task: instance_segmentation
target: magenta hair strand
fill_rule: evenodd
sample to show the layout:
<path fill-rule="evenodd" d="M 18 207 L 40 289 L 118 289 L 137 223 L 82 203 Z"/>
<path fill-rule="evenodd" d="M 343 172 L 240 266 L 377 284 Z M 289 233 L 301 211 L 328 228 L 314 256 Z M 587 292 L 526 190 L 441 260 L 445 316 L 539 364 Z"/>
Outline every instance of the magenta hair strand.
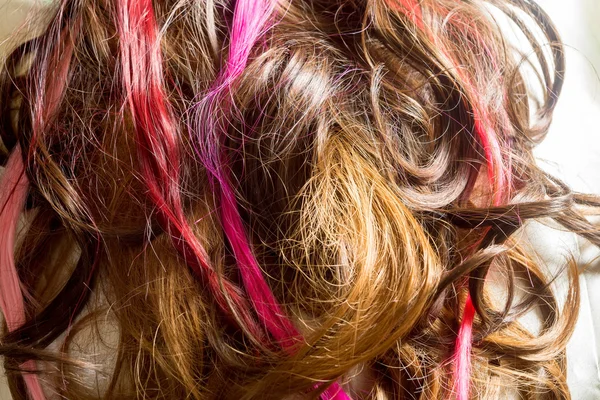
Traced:
<path fill-rule="evenodd" d="M 5 190 L 0 191 L 0 226 L 4 229 L 4 234 L 0 235 L 0 307 L 4 315 L 8 331 L 13 331 L 18 328 L 24 323 L 26 318 L 24 300 L 24 295 L 16 268 L 14 255 L 16 235 L 19 219 L 27 196 L 29 184 L 24 167 L 20 147 L 16 146 L 9 158 L 0 182 L 0 186 Z M 27 388 L 33 400 L 43 400 L 45 397 L 37 375 L 24 373 L 24 378 Z M 26 369 L 35 369 L 35 362 L 29 361 L 21 366 Z"/>

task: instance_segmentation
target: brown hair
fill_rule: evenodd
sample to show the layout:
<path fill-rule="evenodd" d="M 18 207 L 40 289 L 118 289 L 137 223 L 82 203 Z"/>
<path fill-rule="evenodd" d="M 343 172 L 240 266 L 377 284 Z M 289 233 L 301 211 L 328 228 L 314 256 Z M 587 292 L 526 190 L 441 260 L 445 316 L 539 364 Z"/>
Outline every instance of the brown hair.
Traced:
<path fill-rule="evenodd" d="M 45 33 L 17 47 L 6 61 L 0 79 L 1 162 L 11 162 L 5 176 L 19 176 L 28 196 L 19 202 L 5 177 L 3 213 L 21 212 L 28 220 L 14 253 L 9 241 L 3 250 L 14 261 L 18 281 L 1 276 L 5 288 L 19 288 L 7 302 L 24 313 L 6 328 L 0 346 L 14 399 L 36 398 L 31 372 L 38 375 L 46 391 L 70 399 L 110 398 L 161 398 L 278 399 L 299 396 L 327 398 L 332 383 L 350 398 L 411 399 L 483 398 L 505 398 L 511 390 L 526 398 L 567 398 L 565 347 L 577 317 L 579 296 L 576 264 L 564 265 L 569 291 L 563 302 L 553 292 L 555 277 L 521 242 L 520 228 L 529 220 L 547 218 L 599 245 L 600 231 L 585 219 L 600 207 L 598 198 L 576 193 L 537 166 L 531 151 L 545 136 L 563 82 L 564 58 L 558 33 L 542 9 L 531 0 L 324 0 L 238 1 L 61 0 Z M 530 57 L 507 41 L 495 18 L 502 18 L 525 34 Z M 518 319 L 530 311 L 542 316 L 539 333 L 523 328 Z M 526 66 L 537 73 L 537 83 L 524 80 Z M 501 302 L 489 286 L 502 288 Z"/>

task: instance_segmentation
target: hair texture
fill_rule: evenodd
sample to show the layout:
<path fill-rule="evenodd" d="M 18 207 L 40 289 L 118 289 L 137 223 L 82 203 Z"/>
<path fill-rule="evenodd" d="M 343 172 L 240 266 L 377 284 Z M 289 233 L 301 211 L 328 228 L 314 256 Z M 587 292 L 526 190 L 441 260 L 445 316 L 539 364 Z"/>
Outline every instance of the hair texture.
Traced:
<path fill-rule="evenodd" d="M 4 167 L 0 189 L 0 305 L 6 324 L 0 343 L 12 395 L 16 399 L 360 399 L 503 399 L 512 394 L 523 399 L 568 399 L 565 347 L 576 321 L 579 304 L 578 268 L 572 259 L 553 272 L 524 244 L 522 228 L 528 221 L 544 220 L 600 246 L 600 230 L 588 221 L 599 213 L 600 199 L 575 192 L 537 167 L 532 151 L 547 132 L 562 85 L 565 67 L 562 44 L 553 24 L 532 0 L 59 0 L 43 34 L 16 47 L 4 61 L 0 77 L 0 161 Z M 540 329 L 528 329 L 519 321 L 528 313 L 539 315 Z M 520 32 L 518 48 L 505 36 L 506 26 Z M 557 295 L 557 282 L 567 286 L 566 297 Z"/>

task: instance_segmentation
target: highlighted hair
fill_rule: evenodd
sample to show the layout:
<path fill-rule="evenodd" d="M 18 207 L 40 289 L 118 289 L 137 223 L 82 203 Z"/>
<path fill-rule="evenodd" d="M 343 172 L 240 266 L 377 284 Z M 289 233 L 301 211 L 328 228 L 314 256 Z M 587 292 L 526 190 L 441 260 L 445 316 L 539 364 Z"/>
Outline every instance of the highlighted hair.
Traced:
<path fill-rule="evenodd" d="M 16 234 L 19 226 L 19 220 L 28 192 L 28 181 L 24 167 L 20 148 L 16 147 L 12 152 L 4 169 L 0 183 L 0 224 L 5 232 L 0 237 L 0 306 L 9 332 L 15 330 L 25 323 L 26 319 L 24 302 L 24 298 L 19 277 L 15 265 L 14 255 Z M 46 399 L 36 374 L 25 374 L 24 378 L 30 395 L 33 400 L 39 400 Z M 25 370 L 32 369 L 35 373 L 36 364 L 30 361 L 22 365 Z"/>
<path fill-rule="evenodd" d="M 600 199 L 575 193 L 537 167 L 531 149 L 546 133 L 562 82 L 564 63 L 559 37 L 544 12 L 530 1 L 452 0 L 235 0 L 230 2 L 179 0 L 63 0 L 54 10 L 46 32 L 13 50 L 0 74 L 0 162 L 6 167 L 0 191 L 2 225 L 11 228 L 1 234 L 0 306 L 8 324 L 0 345 L 14 399 L 43 398 L 39 375 L 56 395 L 71 399 L 232 399 L 310 397 L 326 399 L 439 399 L 498 398 L 507 387 L 521 396 L 569 397 L 563 357 L 579 308 L 577 268 L 572 262 L 564 265 L 569 284 L 566 302 L 560 305 L 553 291 L 554 276 L 520 244 L 518 233 L 524 222 L 546 217 L 599 246 L 600 232 L 586 217 L 600 214 Z M 511 49 L 494 18 L 505 18 L 531 42 L 533 68 L 539 65 L 540 91 L 526 85 L 518 49 Z M 519 322 L 519 316 L 534 310 L 542 315 L 540 332 L 528 332 Z M 497 270 L 508 301 L 499 305 L 487 277 L 489 269 Z M 25 209 L 29 224 L 14 233 Z M 533 21 L 543 35 L 527 31 Z"/>

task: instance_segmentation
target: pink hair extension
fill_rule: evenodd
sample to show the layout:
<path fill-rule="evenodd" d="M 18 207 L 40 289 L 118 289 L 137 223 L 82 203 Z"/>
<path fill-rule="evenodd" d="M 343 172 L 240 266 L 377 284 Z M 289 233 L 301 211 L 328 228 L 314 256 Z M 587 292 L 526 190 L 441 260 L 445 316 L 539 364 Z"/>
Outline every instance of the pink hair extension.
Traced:
<path fill-rule="evenodd" d="M 506 167 L 503 161 L 498 137 L 492 127 L 489 117 L 482 107 L 474 106 L 473 113 L 475 124 L 475 133 L 483 146 L 487 167 L 488 179 L 493 190 L 492 205 L 497 206 L 501 205 L 507 196 L 510 178 L 510 172 Z M 455 384 L 457 395 L 457 400 L 468 400 L 470 391 L 471 357 L 473 323 L 476 312 L 470 294 L 467 294 L 462 319 L 456 341 L 454 358 L 455 362 Z M 467 77 L 457 68 L 457 73 L 463 82 L 468 82 Z M 468 89 L 474 99 L 476 91 L 473 86 Z M 489 230 L 487 227 L 481 235 L 485 236 Z"/>
<path fill-rule="evenodd" d="M 179 189 L 180 174 L 179 170 L 180 158 L 177 139 L 177 135 L 168 106 L 163 80 L 162 59 L 156 24 L 151 0 L 117 0 L 119 21 L 122 81 L 127 101 L 134 123 L 142 174 L 148 189 L 149 197 L 156 206 L 161 224 L 172 237 L 175 246 L 188 265 L 210 288 L 218 305 L 227 313 L 231 313 L 229 301 L 223 293 L 223 290 L 232 302 L 243 309 L 247 308 L 240 292 L 228 281 L 220 281 L 217 275 L 208 262 L 208 257 L 187 221 L 183 209 Z M 243 320 L 247 328 L 257 337 L 261 337 L 261 330 L 247 313 L 233 313 Z"/>
<path fill-rule="evenodd" d="M 64 47 L 45 50 L 43 51 L 50 51 L 50 54 L 44 54 L 36 72 L 41 79 L 36 79 L 36 96 L 33 107 L 32 135 L 29 148 L 29 156 L 31 156 L 36 147 L 35 143 L 39 136 L 43 131 L 45 126 L 56 111 L 63 97 L 66 84 L 68 78 L 69 68 L 73 54 L 74 46 L 72 38 L 78 29 L 79 19 L 73 30 L 65 29 L 57 33 L 57 43 L 64 43 Z M 62 3 L 57 15 L 59 21 L 63 16 L 65 2 Z M 52 71 L 52 77 L 49 81 L 45 75 L 48 71 Z"/>
<path fill-rule="evenodd" d="M 231 245 L 235 257 L 239 265 L 244 285 L 261 322 L 265 324 L 268 331 L 284 348 L 292 346 L 299 338 L 299 333 L 290 321 L 285 317 L 269 287 L 263 277 L 262 272 L 253 254 L 245 234 L 242 220 L 237 208 L 234 191 L 229 184 L 226 173 L 220 172 L 218 167 L 215 172 L 221 191 L 221 216 L 224 231 Z M 219 92 L 223 92 L 229 88 L 235 79 L 241 75 L 246 65 L 252 47 L 260 35 L 273 11 L 275 2 L 267 0 L 240 0 L 236 2 L 231 29 L 229 55 L 226 66 L 219 79 L 219 87 L 215 89 L 212 99 L 217 99 Z M 219 161 L 221 154 L 217 153 L 214 158 Z M 214 127 L 209 124 L 208 129 Z"/>
<path fill-rule="evenodd" d="M 29 183 L 23 162 L 21 148 L 17 145 L 9 157 L 0 186 L 14 189 L 0 191 L 1 212 L 0 217 L 0 226 L 6 227 L 7 233 L 0 238 L 0 307 L 5 317 L 8 331 L 12 331 L 24 324 L 26 320 L 24 298 L 28 294 L 23 292 L 15 266 L 14 255 L 14 250 L 18 220 L 28 192 Z M 46 70 L 52 70 L 54 78 L 51 85 L 44 79 L 37 80 L 37 95 L 34 102 L 34 116 L 32 130 L 31 146 L 28 150 L 31 156 L 35 148 L 35 143 L 44 126 L 55 112 L 62 98 L 73 52 L 73 42 L 66 39 L 70 32 L 62 31 L 57 34 L 61 36 L 60 43 L 65 43 L 59 54 L 58 50 L 43 55 L 40 67 L 41 76 Z M 23 376 L 27 389 L 34 400 L 44 400 L 45 396 L 37 375 L 26 372 Z M 27 361 L 21 366 L 27 370 L 35 371 L 36 367 L 35 361 Z M 63 3 L 58 12 L 58 19 L 62 18 Z"/>
<path fill-rule="evenodd" d="M 496 207 L 502 204 L 508 194 L 510 178 L 510 170 L 505 167 L 502 157 L 499 141 L 493 128 L 489 117 L 483 108 L 475 104 L 473 111 L 475 133 L 483 148 L 487 166 L 488 179 L 493 190 L 492 203 Z M 462 318 L 456 340 L 454 358 L 454 382 L 457 400 L 468 400 L 470 389 L 469 384 L 471 369 L 471 356 L 473 323 L 476 311 L 469 293 L 467 295 Z M 420 29 L 425 30 L 419 5 L 417 0 L 397 0 L 400 4 L 400 9 L 410 17 Z M 467 91 L 471 98 L 475 100 L 477 91 L 474 85 L 470 84 L 465 74 L 457 67 L 456 72 L 459 78 L 468 85 Z M 431 31 L 427 31 L 433 42 L 437 42 Z M 448 52 L 441 50 L 449 60 L 453 61 Z M 489 229 L 485 229 L 484 236 Z M 486 41 L 480 40 L 484 45 Z"/>
<path fill-rule="evenodd" d="M 220 209 L 223 228 L 239 266 L 244 286 L 259 318 L 268 331 L 281 346 L 288 351 L 292 351 L 293 346 L 300 340 L 301 336 L 299 332 L 285 315 L 264 278 L 247 238 L 241 216 L 238 210 L 234 189 L 230 186 L 228 174 L 225 170 L 227 156 L 220 150 L 219 128 L 213 118 L 216 105 L 226 110 L 232 105 L 224 97 L 231 88 L 234 82 L 244 71 L 252 48 L 262 33 L 275 8 L 276 0 L 237 0 L 235 7 L 231 28 L 229 54 L 226 66 L 217 80 L 215 88 L 209 92 L 204 104 L 209 111 L 200 121 L 211 121 L 205 124 L 206 137 L 199 140 L 210 143 L 210 138 L 217 146 L 207 149 L 206 154 L 200 154 L 208 170 L 220 187 Z M 322 393 L 322 399 L 349 399 L 336 382 Z"/>
<path fill-rule="evenodd" d="M 491 186 L 493 192 L 492 197 L 492 206 L 500 206 L 505 200 L 508 193 L 510 178 L 510 171 L 505 165 L 502 155 L 500 141 L 493 127 L 492 119 L 483 106 L 476 103 L 473 106 L 474 129 L 476 137 L 478 138 L 483 148 L 487 166 L 488 180 Z M 477 90 L 475 86 L 460 68 L 456 68 L 455 71 L 461 81 L 467 85 L 466 90 L 473 102 L 477 97 Z M 478 42 L 483 46 L 487 55 L 493 54 L 489 49 L 486 41 L 481 38 L 476 29 L 472 29 L 472 25 L 467 21 L 460 21 L 463 27 L 476 37 Z M 445 55 L 453 64 L 457 65 L 458 63 L 452 59 L 448 51 L 441 50 Z M 492 56 L 490 59 L 494 67 L 497 69 L 497 62 Z"/>
<path fill-rule="evenodd" d="M 247 63 L 252 48 L 263 31 L 267 22 L 273 13 L 276 4 L 276 0 L 238 0 L 236 2 L 231 29 L 229 55 L 226 68 L 222 76 L 224 84 L 229 85 L 235 79 L 241 75 Z"/>
<path fill-rule="evenodd" d="M 508 179 L 506 169 L 503 162 L 499 142 L 489 122 L 489 118 L 485 112 L 476 105 L 473 109 L 473 115 L 475 122 L 475 132 L 483 147 L 487 166 L 488 179 L 493 190 L 492 203 L 495 207 L 501 205 L 506 196 Z M 454 374 L 457 400 L 468 400 L 470 389 L 472 337 L 473 323 L 476 312 L 470 294 L 467 294 L 462 319 L 456 341 L 454 358 L 455 364 Z M 464 82 L 469 82 L 461 71 L 457 69 L 457 73 Z M 476 93 L 475 87 L 469 87 L 469 93 Z M 487 227 L 482 234 L 483 237 L 489 231 Z"/>
<path fill-rule="evenodd" d="M 0 187 L 4 188 L 0 193 L 0 225 L 6 231 L 0 237 L 0 305 L 6 321 L 8 331 L 12 331 L 20 327 L 25 321 L 25 313 L 24 296 L 15 264 L 14 251 L 18 223 L 28 191 L 29 184 L 23 163 L 20 147 L 17 145 L 10 156 L 1 179 Z M 45 397 L 37 375 L 25 373 L 24 378 L 28 390 L 33 400 L 43 400 Z M 21 366 L 25 368 L 33 370 L 37 367 L 33 361 L 28 361 Z"/>
<path fill-rule="evenodd" d="M 231 245 L 235 257 L 239 264 L 244 285 L 260 319 L 270 333 L 284 348 L 292 345 L 299 339 L 299 333 L 290 321 L 285 317 L 269 287 L 263 277 L 262 272 L 253 254 L 245 234 L 243 223 L 237 207 L 234 191 L 230 186 L 225 172 L 221 172 L 224 166 L 217 166 L 215 177 L 218 181 L 221 191 L 221 216 L 224 231 Z M 212 99 L 217 99 L 219 94 L 229 88 L 235 79 L 240 76 L 246 65 L 252 47 L 258 38 L 273 10 L 275 2 L 267 0 L 240 0 L 236 2 L 231 30 L 231 35 L 228 62 L 218 81 L 219 85 L 213 93 Z M 216 125 L 210 124 L 207 129 L 215 129 Z M 216 160 L 222 159 L 217 149 Z"/>
<path fill-rule="evenodd" d="M 413 22 L 419 29 L 424 30 L 425 28 L 422 13 L 421 7 L 418 0 L 392 0 L 389 6 L 396 7 L 409 17 Z"/>
<path fill-rule="evenodd" d="M 481 144 L 484 150 L 484 155 L 487 162 L 488 179 L 491 184 L 493 189 L 492 204 L 495 206 L 501 205 L 507 193 L 507 188 L 510 181 L 510 172 L 504 165 L 502 159 L 501 148 L 498 140 L 490 122 L 490 117 L 483 108 L 475 105 L 473 110 L 475 126 L 475 133 Z M 412 19 L 419 28 L 426 32 L 434 43 L 439 43 L 435 38 L 430 30 L 426 28 L 423 22 L 421 7 L 418 0 L 395 0 L 399 9 Z M 475 100 L 477 91 L 474 85 L 472 85 L 466 75 L 457 67 L 455 71 L 460 80 L 468 84 L 467 91 L 471 98 Z M 463 21 L 465 28 L 477 36 L 476 30 L 471 29 L 471 25 L 467 22 Z M 441 49 L 446 58 L 455 64 L 457 64 L 453 59 L 448 52 Z M 487 49 L 486 41 L 482 40 L 478 40 L 483 46 Z M 438 7 L 433 7 L 438 11 L 444 10 L 443 7 Z M 486 54 L 493 54 L 488 49 Z M 492 59 L 493 64 L 496 65 L 495 59 Z"/>
<path fill-rule="evenodd" d="M 492 203 L 495 207 L 501 205 L 506 197 L 509 178 L 508 172 L 502 159 L 499 141 L 489 122 L 489 118 L 484 110 L 475 106 L 473 110 L 475 125 L 475 132 L 483 147 L 487 166 L 488 179 L 493 190 Z M 454 358 L 455 362 L 455 383 L 457 395 L 456 400 L 468 400 L 470 390 L 471 356 L 473 323 L 476 312 L 470 294 L 467 294 L 463 315 L 456 341 Z M 464 82 L 468 82 L 461 71 L 457 69 L 457 73 Z M 471 86 L 469 93 L 476 93 L 475 89 Z M 482 234 L 484 237 L 490 229 L 486 228 Z"/>
<path fill-rule="evenodd" d="M 454 354 L 455 367 L 454 371 L 455 377 L 456 400 L 468 400 L 470 390 L 469 383 L 469 379 L 471 372 L 471 362 L 472 334 L 473 322 L 476 311 L 472 303 L 470 295 L 467 295 L 462 319 L 456 341 L 455 356 Z"/>

